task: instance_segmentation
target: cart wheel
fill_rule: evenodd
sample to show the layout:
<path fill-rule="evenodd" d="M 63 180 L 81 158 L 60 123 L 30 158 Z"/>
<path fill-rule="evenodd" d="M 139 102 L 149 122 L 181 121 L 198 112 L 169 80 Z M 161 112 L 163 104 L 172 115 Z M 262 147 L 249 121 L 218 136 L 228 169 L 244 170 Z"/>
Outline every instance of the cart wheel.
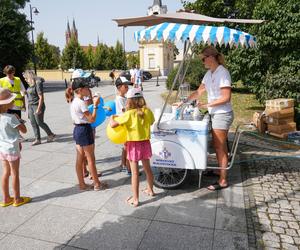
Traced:
<path fill-rule="evenodd" d="M 166 189 L 175 189 L 182 185 L 186 182 L 188 175 L 188 169 L 164 168 L 154 167 L 152 167 L 152 171 L 154 176 L 154 185 L 159 188 Z"/>

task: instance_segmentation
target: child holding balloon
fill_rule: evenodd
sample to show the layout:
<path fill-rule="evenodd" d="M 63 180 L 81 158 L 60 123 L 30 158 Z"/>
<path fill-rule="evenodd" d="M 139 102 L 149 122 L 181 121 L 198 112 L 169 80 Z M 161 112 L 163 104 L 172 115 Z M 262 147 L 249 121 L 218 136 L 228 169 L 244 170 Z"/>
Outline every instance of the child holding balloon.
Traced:
<path fill-rule="evenodd" d="M 116 109 L 116 115 L 122 115 L 126 110 L 126 100 L 127 100 L 125 96 L 128 91 L 129 85 L 134 85 L 124 77 L 121 76 L 116 79 L 115 83 L 117 90 L 117 94 L 115 99 Z M 127 169 L 127 174 L 130 175 L 131 175 L 131 171 L 129 163 L 126 156 L 126 143 L 122 149 L 121 162 L 121 171 L 126 171 Z"/>
<path fill-rule="evenodd" d="M 110 126 L 113 128 L 123 124 L 127 130 L 127 143 L 126 141 L 127 159 L 129 160 L 132 173 L 131 182 L 132 180 L 132 189 L 133 195 L 127 198 L 126 202 L 130 205 L 137 207 L 139 203 L 139 178 L 138 161 L 141 160 L 147 179 L 147 188 L 142 191 L 149 196 L 154 196 L 153 185 L 153 174 L 150 167 L 150 159 L 152 155 L 150 140 L 150 127 L 154 121 L 154 117 L 152 111 L 147 107 L 142 91 L 137 88 L 132 88 L 127 93 L 126 112 L 122 115 L 117 117 L 113 116 L 110 121 Z"/>
<path fill-rule="evenodd" d="M 93 98 L 93 111 L 94 112 L 90 113 L 86 104 L 84 100 L 84 97 L 89 95 L 89 89 L 87 85 L 82 81 L 74 81 L 72 84 L 72 90 L 76 93 L 70 107 L 71 116 L 75 126 L 73 133 L 73 137 L 76 143 L 76 150 L 77 154 L 76 161 L 76 171 L 79 183 L 79 189 L 84 190 L 90 189 L 89 188 L 84 181 L 83 173 L 83 169 L 84 157 L 87 158 L 89 170 L 91 174 L 94 184 L 94 190 L 98 191 L 107 187 L 107 184 L 99 181 L 98 177 L 95 163 L 94 146 L 94 135 L 91 123 L 95 122 L 97 114 L 96 111 L 97 111 L 100 98 L 99 96 Z"/>

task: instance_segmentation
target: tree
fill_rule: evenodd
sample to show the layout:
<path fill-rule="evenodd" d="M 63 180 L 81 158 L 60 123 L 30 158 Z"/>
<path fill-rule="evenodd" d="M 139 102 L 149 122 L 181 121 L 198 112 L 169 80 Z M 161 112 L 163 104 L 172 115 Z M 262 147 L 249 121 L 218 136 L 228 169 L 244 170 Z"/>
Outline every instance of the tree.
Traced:
<path fill-rule="evenodd" d="M 26 14 L 21 14 L 19 10 L 24 8 L 27 1 L 29 0 L 20 0 L 16 1 L 8 0 L 1 0 L 0 9 L 0 68 L 3 69 L 6 65 L 10 64 L 15 66 L 17 71 L 16 73 L 21 76 L 21 72 L 24 71 L 27 61 L 31 58 L 32 52 L 32 45 L 28 37 L 28 32 L 31 30 L 29 21 L 26 20 Z M 1 72 L 2 75 L 2 69 Z"/>
<path fill-rule="evenodd" d="M 61 65 L 62 69 L 79 68 L 85 68 L 86 64 L 86 57 L 84 52 L 80 45 L 77 41 L 75 37 L 72 36 L 69 43 L 68 43 L 63 51 L 61 61 Z"/>
<path fill-rule="evenodd" d="M 37 58 L 37 68 L 40 69 L 53 69 L 58 67 L 59 63 L 59 56 L 60 58 L 59 48 L 49 44 L 46 38 L 44 38 L 44 33 L 42 32 L 37 35 L 37 38 L 35 46 L 35 55 Z"/>
<path fill-rule="evenodd" d="M 95 61 L 94 59 L 95 55 L 94 57 L 94 52 L 91 44 L 90 43 L 86 52 L 87 65 L 86 65 L 88 69 L 92 69 L 96 68 L 94 66 L 94 61 Z"/>
<path fill-rule="evenodd" d="M 139 58 L 139 54 L 135 55 L 134 53 L 128 53 L 127 56 L 127 65 L 129 68 L 133 68 L 137 65 L 140 65 Z"/>
<path fill-rule="evenodd" d="M 107 63 L 106 61 L 109 55 L 108 46 L 102 43 L 101 43 L 97 45 L 95 54 L 94 63 L 95 69 L 100 70 L 107 69 Z"/>
<path fill-rule="evenodd" d="M 126 58 L 122 44 L 118 41 L 117 42 L 114 49 L 115 63 L 114 67 L 113 68 L 121 69 L 125 69 L 126 67 Z"/>

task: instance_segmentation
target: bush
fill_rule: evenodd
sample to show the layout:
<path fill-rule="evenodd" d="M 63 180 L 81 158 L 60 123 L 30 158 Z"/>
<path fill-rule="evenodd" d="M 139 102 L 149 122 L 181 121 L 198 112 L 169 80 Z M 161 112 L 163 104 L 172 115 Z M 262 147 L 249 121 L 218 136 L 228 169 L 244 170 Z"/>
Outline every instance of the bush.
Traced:
<path fill-rule="evenodd" d="M 202 61 L 198 58 L 193 58 L 195 59 L 191 59 L 191 60 L 185 79 L 184 83 L 185 82 L 189 83 L 190 85 L 191 90 L 196 90 L 199 86 L 206 72 L 206 70 L 203 65 Z M 178 66 L 177 65 L 169 74 L 166 83 L 167 89 L 170 89 L 172 85 L 174 79 L 178 70 Z M 174 89 L 178 89 L 178 81 Z"/>

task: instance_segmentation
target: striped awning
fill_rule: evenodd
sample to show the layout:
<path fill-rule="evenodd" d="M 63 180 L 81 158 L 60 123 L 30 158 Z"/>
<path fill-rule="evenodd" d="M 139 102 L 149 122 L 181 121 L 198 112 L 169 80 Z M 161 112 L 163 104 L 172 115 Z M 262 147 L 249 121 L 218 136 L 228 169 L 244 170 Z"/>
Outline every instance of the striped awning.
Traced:
<path fill-rule="evenodd" d="M 203 25 L 193 25 L 170 23 L 161 23 L 161 24 L 152 26 L 134 33 L 135 40 L 138 42 L 149 41 L 172 41 L 170 42 L 179 41 L 184 41 L 188 39 L 193 43 L 202 43 L 212 45 L 216 45 L 216 44 L 233 47 L 233 46 L 238 47 L 238 46 L 247 47 L 256 47 L 256 38 L 248 33 L 233 29 L 223 26 L 220 27 Z"/>

